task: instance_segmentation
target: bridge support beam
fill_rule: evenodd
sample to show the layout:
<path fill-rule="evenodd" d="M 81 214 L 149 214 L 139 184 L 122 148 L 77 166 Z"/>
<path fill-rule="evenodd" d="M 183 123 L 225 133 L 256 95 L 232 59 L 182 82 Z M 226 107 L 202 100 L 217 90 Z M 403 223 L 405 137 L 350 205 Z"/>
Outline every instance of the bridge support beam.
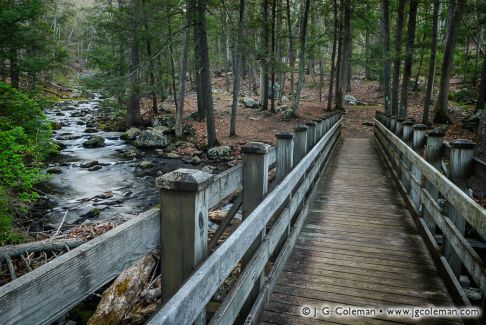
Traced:
<path fill-rule="evenodd" d="M 160 190 L 160 247 L 162 283 L 162 302 L 164 303 L 169 300 L 192 273 L 199 263 L 207 256 L 208 220 L 208 187 L 214 179 L 212 175 L 198 170 L 186 169 L 179 169 L 159 177 L 156 181 L 156 185 Z M 205 310 L 203 310 L 196 323 L 205 324 Z"/>
<path fill-rule="evenodd" d="M 473 154 L 475 143 L 469 140 L 459 139 L 450 143 L 451 147 L 450 162 L 450 179 L 460 188 L 464 191 L 466 191 L 466 186 L 465 182 L 470 173 Z M 450 243 L 446 240 L 444 247 L 444 254 L 453 272 L 459 280 L 462 263 L 458 255 L 454 251 Z M 465 229 L 466 223 L 464 218 L 459 211 L 449 204 L 448 203 L 447 210 L 448 216 L 454 224 L 458 231 L 463 235 L 465 234 Z"/>
<path fill-rule="evenodd" d="M 412 163 L 411 169 L 410 190 L 411 197 L 416 209 L 420 213 L 421 211 L 421 204 L 420 195 L 422 174 L 419 168 Z M 427 126 L 420 124 L 416 124 L 414 127 L 412 145 L 412 149 L 420 155 L 423 156 L 425 144 L 425 134 Z"/>
<path fill-rule="evenodd" d="M 304 124 L 308 127 L 307 136 L 307 152 L 309 152 L 314 145 L 315 143 L 315 133 L 316 123 L 314 122 L 308 122 Z"/>

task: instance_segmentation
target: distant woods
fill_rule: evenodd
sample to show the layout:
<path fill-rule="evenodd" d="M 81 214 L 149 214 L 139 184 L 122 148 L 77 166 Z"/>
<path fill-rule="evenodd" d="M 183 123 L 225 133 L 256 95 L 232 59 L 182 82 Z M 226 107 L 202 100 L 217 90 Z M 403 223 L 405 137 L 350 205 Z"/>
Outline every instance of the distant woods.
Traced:
<path fill-rule="evenodd" d="M 422 123 L 451 123 L 448 108 L 452 84 L 471 93 L 478 112 L 484 108 L 485 70 L 485 1 L 437 0 L 418 1 L 414 0 L 261 0 L 254 1 L 234 0 L 214 1 L 194 0 L 114 0 L 96 1 L 93 5 L 76 7 L 68 1 L 52 0 L 3 0 L 0 7 L 0 76 L 15 87 L 34 87 L 40 83 L 55 80 L 61 81 L 69 73 L 80 72 L 85 85 L 115 99 L 126 112 L 128 126 L 147 123 L 147 114 L 158 114 L 170 107 L 175 107 L 176 135 L 181 136 L 187 92 L 197 98 L 197 112 L 190 117 L 207 122 L 207 142 L 210 147 L 218 143 L 214 114 L 213 95 L 215 91 L 226 91 L 233 94 L 230 112 L 230 135 L 238 135 L 236 116 L 243 96 L 259 98 L 259 107 L 272 113 L 288 102 L 284 117 L 289 118 L 299 115 L 303 88 L 314 88 L 318 91 L 322 109 L 346 109 L 346 96 L 352 89 L 352 79 L 360 78 L 377 81 L 383 94 L 382 103 L 386 112 L 398 116 L 407 116 L 410 104 L 410 96 L 419 92 L 425 94 Z M 224 83 L 215 88 L 215 81 Z"/>

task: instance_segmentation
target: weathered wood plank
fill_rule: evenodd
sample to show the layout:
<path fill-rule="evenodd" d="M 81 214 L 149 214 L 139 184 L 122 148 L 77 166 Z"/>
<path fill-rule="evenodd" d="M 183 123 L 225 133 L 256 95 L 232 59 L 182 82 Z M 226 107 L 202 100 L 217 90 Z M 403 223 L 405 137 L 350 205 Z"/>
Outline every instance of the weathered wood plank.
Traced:
<path fill-rule="evenodd" d="M 110 281 L 126 268 L 149 251 L 156 248 L 159 243 L 159 213 L 157 209 L 152 209 L 130 220 L 110 231 L 34 270 L 12 282 L 0 287 L 0 324 L 46 324 L 54 321 L 67 312 L 90 294 Z"/>

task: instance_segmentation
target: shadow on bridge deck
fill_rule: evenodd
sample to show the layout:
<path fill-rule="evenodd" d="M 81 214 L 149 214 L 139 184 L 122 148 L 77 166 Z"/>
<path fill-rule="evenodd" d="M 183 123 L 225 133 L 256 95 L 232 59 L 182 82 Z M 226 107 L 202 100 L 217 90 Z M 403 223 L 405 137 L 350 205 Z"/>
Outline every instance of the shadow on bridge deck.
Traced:
<path fill-rule="evenodd" d="M 339 146 L 319 184 L 319 189 L 311 204 L 310 212 L 291 255 L 267 305 L 261 319 L 262 323 L 283 324 L 313 324 L 328 323 L 349 324 L 416 323 L 430 324 L 463 323 L 459 320 L 431 319 L 416 320 L 391 318 L 379 314 L 380 309 L 393 306 L 453 306 L 452 302 L 424 243 L 417 230 L 413 220 L 378 154 L 372 139 L 361 139 L 345 138 Z M 337 306 L 377 307 L 377 316 L 370 318 L 348 318 L 324 316 L 322 310 L 326 305 L 332 310 Z M 303 311 L 311 314 L 304 318 Z"/>

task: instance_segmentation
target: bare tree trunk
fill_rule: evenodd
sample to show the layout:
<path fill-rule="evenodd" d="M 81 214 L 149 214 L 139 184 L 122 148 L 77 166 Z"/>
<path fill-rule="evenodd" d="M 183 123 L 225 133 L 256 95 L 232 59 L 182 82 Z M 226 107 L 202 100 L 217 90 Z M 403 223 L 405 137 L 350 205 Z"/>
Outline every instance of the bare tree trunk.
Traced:
<path fill-rule="evenodd" d="M 435 112 L 434 123 L 450 123 L 451 121 L 448 115 L 448 93 L 452 67 L 454 49 L 457 37 L 457 32 L 467 1 L 468 0 L 458 0 L 458 1 L 455 7 L 454 13 L 450 22 L 449 27 L 446 46 L 445 48 L 441 71 L 441 77 L 437 102 L 435 108 Z"/>
<path fill-rule="evenodd" d="M 410 0 L 410 6 L 408 24 L 408 32 L 407 41 L 406 56 L 405 60 L 402 84 L 400 106 L 400 110 L 399 115 L 403 118 L 407 116 L 408 104 L 408 96 L 410 80 L 413 62 L 413 53 L 415 37 L 416 23 L 417 10 L 418 4 L 417 0 Z"/>
<path fill-rule="evenodd" d="M 327 105 L 327 110 L 331 110 L 332 108 L 333 91 L 334 79 L 336 63 L 335 64 L 336 58 L 336 52 L 338 32 L 338 19 L 337 14 L 338 10 L 337 5 L 337 0 L 333 0 L 333 11 L 334 15 L 333 30 L 333 41 L 331 59 L 331 64 L 330 73 L 328 94 Z"/>
<path fill-rule="evenodd" d="M 214 119 L 214 113 L 211 84 L 211 75 L 209 58 L 208 47 L 205 11 L 206 13 L 206 0 L 196 0 L 197 4 L 197 23 L 198 37 L 197 41 L 199 45 L 198 46 L 197 60 L 199 64 L 197 73 L 199 74 L 201 97 L 201 104 L 206 114 L 208 147 L 213 147 L 219 144 L 218 143 Z"/>
<path fill-rule="evenodd" d="M 304 84 L 305 60 L 305 50 L 306 42 L 307 26 L 310 4 L 310 0 L 305 0 L 305 5 L 301 24 L 300 39 L 299 65 L 299 78 L 298 82 L 297 91 L 292 101 L 292 115 L 297 116 L 299 112 L 299 107 L 300 95 Z"/>
<path fill-rule="evenodd" d="M 293 40 L 293 36 L 291 19 L 290 6 L 290 0 L 286 0 L 286 6 L 287 20 L 289 39 L 289 52 L 288 56 L 289 56 L 290 78 L 290 91 L 291 97 L 293 100 L 294 96 L 294 57 Z"/>
<path fill-rule="evenodd" d="M 319 60 L 319 102 L 322 102 L 322 97 L 323 79 L 323 63 L 322 56 Z"/>
<path fill-rule="evenodd" d="M 346 90 L 348 73 L 348 68 L 349 68 L 347 60 L 348 58 L 348 43 L 350 39 L 350 0 L 344 0 L 343 5 L 342 14 L 343 16 L 342 35 L 340 43 L 341 52 L 340 55 L 340 65 L 338 77 L 340 83 L 336 82 L 336 99 L 335 108 L 339 110 L 344 110 L 345 106 L 344 99 Z"/>
<path fill-rule="evenodd" d="M 480 110 L 484 110 L 486 109 L 485 104 L 486 106 L 486 55 L 483 55 L 483 62 L 481 74 L 481 78 L 479 88 L 479 94 L 476 107 L 476 112 Z"/>
<path fill-rule="evenodd" d="M 383 42 L 384 68 L 384 76 L 383 85 L 384 91 L 385 113 L 390 114 L 391 112 L 390 83 L 391 74 L 390 67 L 390 48 L 389 44 L 390 38 L 390 28 L 389 9 L 389 5 L 388 0 L 381 0 L 381 6 L 382 14 L 381 27 Z"/>
<path fill-rule="evenodd" d="M 433 19 L 432 34 L 431 47 L 431 51 L 429 63 L 429 67 L 427 83 L 426 94 L 424 105 L 424 110 L 422 119 L 422 123 L 427 125 L 428 123 L 430 106 L 433 89 L 435 73 L 436 57 L 437 52 L 438 32 L 438 28 L 440 5 L 440 0 L 434 0 Z"/>
<path fill-rule="evenodd" d="M 130 61 L 130 85 L 127 122 L 129 126 L 135 126 L 141 124 L 140 105 L 140 85 L 138 67 L 140 62 L 138 44 L 138 18 L 137 20 L 138 13 L 136 0 L 130 0 L 130 36 L 130 46 L 131 50 Z"/>
<path fill-rule="evenodd" d="M 245 6 L 245 0 L 240 0 L 239 17 L 239 21 L 238 38 L 236 44 L 235 58 L 234 71 L 233 94 L 233 98 L 231 110 L 230 132 L 230 136 L 236 136 L 236 115 L 237 109 L 240 90 L 240 79 L 242 64 L 242 47 L 244 35 Z"/>
<path fill-rule="evenodd" d="M 276 112 L 275 107 L 275 99 L 276 95 L 275 90 L 276 92 L 275 83 L 275 63 L 276 65 L 275 52 L 276 43 L 275 34 L 276 11 L 276 0 L 272 0 L 272 15 L 271 38 L 271 56 L 270 60 L 271 66 L 271 95 L 272 93 L 271 100 L 271 112 L 275 113 Z"/>
<path fill-rule="evenodd" d="M 262 44 L 264 56 L 261 62 L 261 76 L 260 83 L 261 81 L 260 91 L 261 93 L 260 100 L 263 110 L 268 110 L 268 105 L 269 89 L 268 85 L 269 81 L 269 67 L 268 67 L 270 60 L 268 50 L 269 46 L 268 18 L 268 0 L 263 0 L 261 8 L 262 10 L 262 17 L 263 21 L 262 28 L 261 33 L 262 31 Z"/>
<path fill-rule="evenodd" d="M 188 62 L 189 36 L 189 27 L 191 19 L 190 5 L 188 0 L 186 1 L 186 6 L 188 9 L 185 16 L 185 22 L 183 38 L 183 48 L 181 58 L 181 66 L 179 80 L 179 100 L 176 109 L 175 131 L 176 137 L 181 137 L 183 134 L 182 123 L 183 125 L 183 112 L 184 108 L 185 88 L 186 75 Z"/>
<path fill-rule="evenodd" d="M 395 38 L 394 68 L 393 71 L 392 92 L 391 96 L 392 104 L 392 115 L 398 115 L 399 91 L 400 76 L 401 54 L 402 32 L 403 31 L 404 15 L 405 0 L 399 0 L 398 4 L 397 15 L 397 26 Z"/>
<path fill-rule="evenodd" d="M 151 88 L 152 106 L 153 113 L 156 114 L 157 112 L 157 99 L 155 89 L 155 80 L 153 63 L 152 58 L 152 52 L 150 39 L 149 34 L 148 18 L 146 5 L 146 1 L 144 0 L 142 1 L 143 9 L 144 27 L 146 35 L 146 48 L 148 60 L 149 68 L 149 79 Z"/>

